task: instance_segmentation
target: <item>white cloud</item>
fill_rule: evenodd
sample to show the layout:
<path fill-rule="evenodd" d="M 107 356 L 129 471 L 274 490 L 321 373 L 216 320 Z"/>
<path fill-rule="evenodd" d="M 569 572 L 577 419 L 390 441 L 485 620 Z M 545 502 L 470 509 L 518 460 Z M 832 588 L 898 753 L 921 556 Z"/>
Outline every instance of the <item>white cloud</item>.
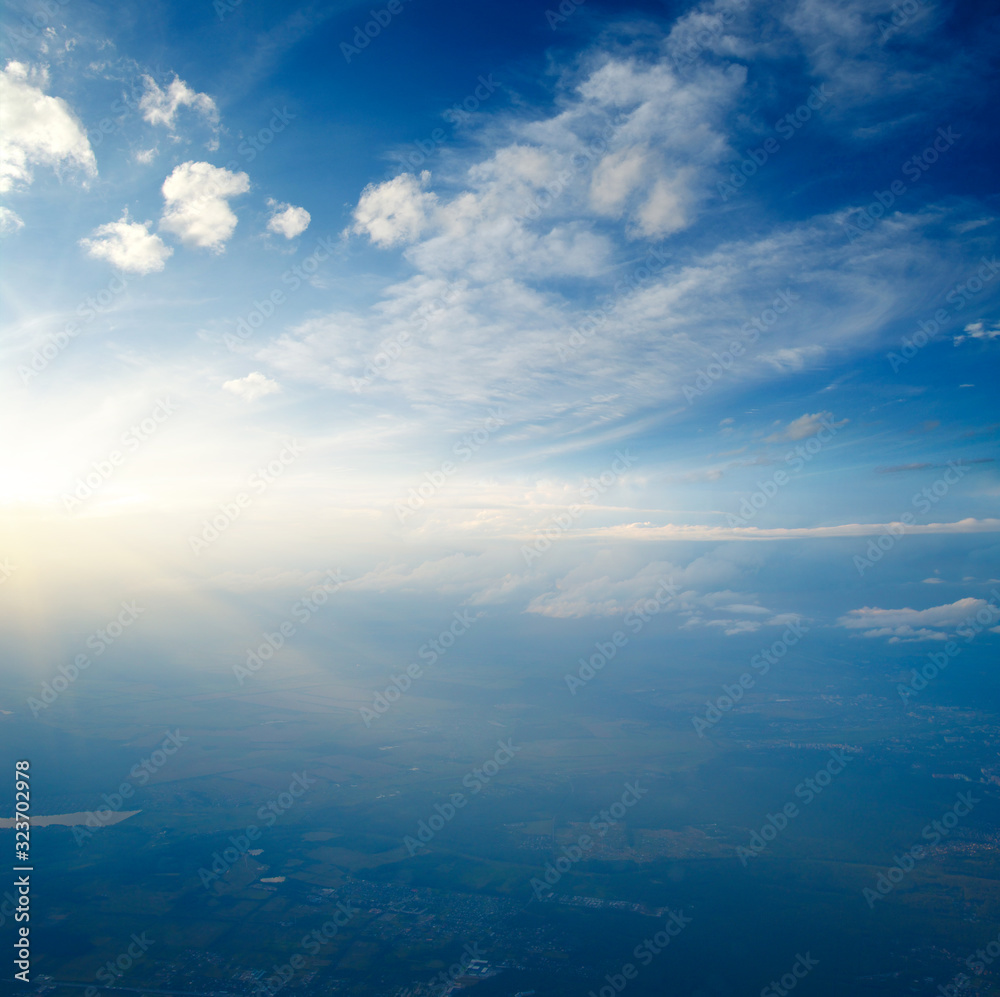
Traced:
<path fill-rule="evenodd" d="M 693 199 L 691 195 L 691 186 L 692 172 L 682 171 L 668 180 L 662 177 L 657 179 L 647 199 L 637 211 L 637 230 L 644 238 L 655 239 L 662 238 L 687 227 L 690 223 L 690 215 L 689 204 Z"/>
<path fill-rule="evenodd" d="M 778 374 L 795 373 L 805 370 L 808 366 L 818 363 L 825 357 L 826 349 L 820 344 L 807 344 L 801 346 L 780 348 L 770 351 L 765 351 L 760 354 L 760 362 L 769 364 Z"/>
<path fill-rule="evenodd" d="M 302 234 L 309 226 L 311 219 L 310 213 L 306 209 L 286 203 L 281 203 L 269 198 L 267 204 L 273 210 L 267 225 L 268 230 L 274 233 L 279 234 L 290 240 Z"/>
<path fill-rule="evenodd" d="M 865 637 L 890 637 L 892 642 L 946 638 L 947 634 L 962 625 L 976 622 L 977 613 L 983 616 L 978 622 L 983 624 L 994 623 L 1000 615 L 1000 609 L 985 600 L 968 597 L 952 603 L 921 610 L 866 607 L 851 611 L 837 621 L 838 625 L 851 629 L 863 629 Z"/>
<path fill-rule="evenodd" d="M 488 138 L 488 152 L 445 181 L 450 190 L 430 191 L 430 174 L 403 174 L 387 182 L 365 188 L 355 210 L 353 232 L 367 235 L 378 246 L 412 245 L 409 257 L 427 273 L 454 271 L 467 265 L 470 276 L 500 280 L 514 268 L 528 275 L 591 275 L 607 265 L 607 242 L 587 230 L 598 217 L 622 218 L 629 238 L 660 238 L 690 226 L 710 192 L 709 166 L 718 164 L 729 149 L 720 129 L 727 111 L 746 80 L 741 65 L 707 71 L 696 80 L 680 81 L 666 64 L 606 57 L 562 100 L 557 114 L 525 122 L 507 118 Z"/>
<path fill-rule="evenodd" d="M 814 436 L 820 432 L 826 427 L 839 428 L 849 421 L 845 419 L 838 423 L 833 422 L 833 415 L 829 410 L 812 414 L 805 414 L 789 423 L 788 425 L 766 437 L 766 441 L 796 441 Z"/>
<path fill-rule="evenodd" d="M 24 227 L 24 222 L 16 212 L 4 206 L 0 206 L 0 236 L 5 236 L 14 233 Z"/>
<path fill-rule="evenodd" d="M 913 246 L 868 250 L 863 257 L 846 243 L 836 220 L 824 218 L 775 230 L 757 240 L 730 242 L 681 262 L 635 259 L 623 265 L 609 236 L 592 232 L 584 219 L 552 225 L 542 232 L 518 223 L 514 214 L 528 185 L 510 170 L 506 175 L 521 195 L 492 184 L 489 196 L 504 203 L 485 215 L 482 200 L 470 193 L 436 209 L 433 223 L 440 229 L 404 251 L 417 269 L 416 276 L 388 288 L 370 312 L 338 312 L 310 319 L 266 347 L 261 357 L 292 376 L 347 391 L 382 342 L 407 332 L 407 363 L 392 365 L 373 389 L 439 405 L 444 398 L 515 398 L 524 418 L 573 418 L 582 405 L 596 413 L 590 398 L 605 394 L 609 381 L 620 385 L 614 415 L 684 397 L 684 386 L 695 383 L 699 370 L 733 343 L 732 330 L 770 305 L 787 286 L 789 272 L 811 270 L 811 292 L 792 299 L 795 316 L 781 319 L 766 333 L 770 342 L 784 341 L 790 351 L 814 346 L 807 341 L 822 327 L 825 345 L 838 350 L 870 339 L 893 313 L 907 307 Z M 587 278 L 597 295 L 606 293 L 614 304 L 578 348 L 561 354 L 591 310 L 587 303 L 542 284 L 547 278 Z M 744 382 L 764 382 L 786 374 L 751 348 L 729 376 Z M 641 285 L 626 282 L 648 261 L 654 266 Z M 436 300 L 433 324 L 411 318 Z M 558 364 L 565 375 L 554 381 L 552 364 Z M 872 254 L 880 259 L 878 275 L 873 277 Z"/>
<path fill-rule="evenodd" d="M 177 235 L 185 242 L 222 253 L 226 241 L 230 238 L 237 224 L 237 218 L 226 200 L 249 190 L 249 179 L 246 173 L 237 173 L 202 162 L 188 161 L 176 167 L 162 185 L 165 206 L 160 227 Z"/>
<path fill-rule="evenodd" d="M 722 628 L 725 636 L 733 636 L 742 633 L 751 633 L 760 629 L 761 625 L 758 621 L 748 620 L 735 620 L 719 619 L 704 622 L 705 626 Z"/>
<path fill-rule="evenodd" d="M 984 341 L 990 341 L 996 339 L 1000 339 L 1000 321 L 994 323 L 991 327 L 987 327 L 981 320 L 974 323 L 970 323 L 964 327 L 964 333 L 954 337 L 954 344 L 959 345 L 967 339 L 972 339 Z"/>
<path fill-rule="evenodd" d="M 133 155 L 134 160 L 141 164 L 146 165 L 152 162 L 158 152 L 158 146 L 154 145 L 153 147 L 142 150 L 137 150 Z"/>
<path fill-rule="evenodd" d="M 119 221 L 105 224 L 96 229 L 92 238 L 82 238 L 79 243 L 91 257 L 106 260 L 119 269 L 129 272 L 144 274 L 163 271 L 166 259 L 174 253 L 158 236 L 150 233 L 146 223 L 130 222 L 126 209 Z"/>
<path fill-rule="evenodd" d="M 843 217 L 837 213 L 778 223 L 764 230 L 744 225 L 715 194 L 725 164 L 739 159 L 727 136 L 739 114 L 746 68 L 708 58 L 680 68 L 663 61 L 588 53 L 555 95 L 555 110 L 529 120 L 518 111 L 493 115 L 467 137 L 481 144 L 453 150 L 434 175 L 409 173 L 363 188 L 348 231 L 400 252 L 411 274 L 388 287 L 371 308 L 341 309 L 309 318 L 263 345 L 256 356 L 291 378 L 347 392 L 386 343 L 405 335 L 405 361 L 389 364 L 365 391 L 422 409 L 464 408 L 486 397 L 515 402 L 523 421 L 567 438 L 656 406 L 684 404 L 684 393 L 754 316 L 769 324 L 711 390 L 721 396 L 734 386 L 764 385 L 887 338 L 887 328 L 912 313 L 913 288 L 936 273 L 945 260 L 968 256 L 960 241 L 924 234 L 941 216 L 893 214 L 855 244 L 844 238 Z M 822 429 L 819 411 L 774 432 L 786 439 L 804 439 Z M 649 276 L 643 239 L 670 239 Z M 694 240 L 681 233 L 711 211 L 712 224 Z M 768 131 L 772 122 L 746 119 L 738 127 Z M 720 38 L 717 52 L 739 54 Z M 786 290 L 792 303 L 771 307 Z M 433 306 L 433 320 L 420 311 Z"/>
<path fill-rule="evenodd" d="M 900 522 L 886 523 L 853 523 L 813 527 L 777 528 L 706 526 L 668 523 L 659 526 L 648 522 L 631 523 L 575 531 L 578 536 L 654 541 L 671 540 L 759 540 L 878 536 L 883 535 L 891 528 L 897 534 L 949 534 L 990 533 L 1000 531 L 1000 519 L 993 518 L 979 519 L 970 517 L 956 522 L 908 525 Z"/>
<path fill-rule="evenodd" d="M 373 243 L 384 248 L 414 241 L 421 233 L 427 223 L 428 212 L 432 210 L 437 200 L 436 195 L 423 189 L 430 180 L 430 172 L 424 171 L 419 178 L 407 172 L 381 184 L 371 184 L 365 188 L 353 213 L 354 223 L 352 230 L 355 234 L 367 234 Z"/>
<path fill-rule="evenodd" d="M 604 157 L 597 165 L 593 172 L 590 187 L 590 202 L 596 212 L 614 217 L 619 217 L 629 196 L 637 189 L 644 178 L 648 149 L 640 146 L 621 149 Z"/>
<path fill-rule="evenodd" d="M 219 113 L 214 101 L 208 94 L 196 92 L 176 76 L 166 89 L 161 89 L 153 78 L 147 75 L 143 79 L 145 91 L 139 102 L 139 109 L 144 119 L 151 124 L 166 127 L 172 134 L 176 134 L 177 112 L 183 107 L 190 107 L 198 113 L 217 131 L 219 121 Z M 207 144 L 210 150 L 218 149 L 218 139 L 214 139 Z"/>
<path fill-rule="evenodd" d="M 222 386 L 223 388 L 248 402 L 254 401 L 269 394 L 281 392 L 281 386 L 277 381 L 268 378 L 260 372 L 252 372 L 245 377 L 224 382 Z"/>
<path fill-rule="evenodd" d="M 392 590 L 415 593 L 424 592 L 431 590 L 447 594 L 470 593 L 484 586 L 496 582 L 499 561 L 489 555 L 468 555 L 464 553 L 455 553 L 433 560 L 429 560 L 412 567 L 396 563 L 380 565 L 349 583 L 347 587 L 355 590 L 384 592 Z"/>
<path fill-rule="evenodd" d="M 941 631 L 936 631 L 924 628 L 916 629 L 907 625 L 902 625 L 895 627 L 883 627 L 863 632 L 862 636 L 869 638 L 889 637 L 888 643 L 904 643 L 919 642 L 929 640 L 948 640 L 948 633 Z"/>
<path fill-rule="evenodd" d="M 29 186 L 33 178 L 32 165 L 46 165 L 58 170 L 64 166 L 70 166 L 89 176 L 97 176 L 96 161 L 84 128 L 63 99 L 46 95 L 43 90 L 49 83 L 44 71 L 30 72 L 24 64 L 11 60 L 0 74 L 0 192 L 5 192 L 16 186 Z"/>
<path fill-rule="evenodd" d="M 734 562 L 714 553 L 700 557 L 683 567 L 666 561 L 654 561 L 637 568 L 634 557 L 623 558 L 620 552 L 607 551 L 575 566 L 528 603 L 525 612 L 556 618 L 577 618 L 587 616 L 618 616 L 634 609 L 692 617 L 700 625 L 723 625 L 718 621 L 707 624 L 697 615 L 704 612 L 715 614 L 723 607 L 736 616 L 755 616 L 765 611 L 749 601 L 753 596 L 715 587 L 737 578 L 739 568 Z M 724 626 L 756 629 L 760 621 L 725 620 Z"/>

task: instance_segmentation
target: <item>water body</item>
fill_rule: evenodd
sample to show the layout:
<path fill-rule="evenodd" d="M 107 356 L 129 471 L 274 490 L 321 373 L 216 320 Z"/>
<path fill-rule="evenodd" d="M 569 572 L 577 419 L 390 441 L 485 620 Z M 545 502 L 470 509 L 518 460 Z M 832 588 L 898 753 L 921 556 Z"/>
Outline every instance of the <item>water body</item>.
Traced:
<path fill-rule="evenodd" d="M 86 812 L 58 815 L 29 815 L 30 827 L 43 827 L 53 825 L 70 826 L 93 825 L 95 819 L 103 826 L 118 823 L 142 811 L 137 810 L 116 812 L 112 811 Z M 0 828 L 14 828 L 16 818 L 0 818 Z"/>

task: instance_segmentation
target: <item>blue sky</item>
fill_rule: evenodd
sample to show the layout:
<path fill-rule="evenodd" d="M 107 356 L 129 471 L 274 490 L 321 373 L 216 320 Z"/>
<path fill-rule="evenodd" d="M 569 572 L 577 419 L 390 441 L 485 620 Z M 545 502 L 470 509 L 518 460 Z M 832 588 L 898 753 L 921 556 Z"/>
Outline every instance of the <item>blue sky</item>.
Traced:
<path fill-rule="evenodd" d="M 807 610 L 767 599 L 754 587 L 760 562 L 781 562 L 792 548 L 814 612 L 856 639 L 855 610 L 870 610 L 872 641 L 932 646 L 987 599 L 997 576 L 997 365 L 1000 331 L 995 109 L 998 20 L 987 4 L 815 0 L 686 4 L 474 5 L 417 0 L 295 8 L 267 2 L 110 5 L 53 2 L 5 5 L 2 192 L 3 326 L 0 403 L 7 444 L 0 493 L 8 517 L 15 615 L 93 614 L 140 581 L 196 603 L 208 592 L 289 591 L 343 563 L 358 593 L 439 596 L 444 602 L 591 622 L 623 611 L 669 570 L 686 578 L 676 626 L 739 638 Z M 881 536 L 891 537 L 877 594 L 853 559 Z M 822 607 L 832 547 L 844 572 L 836 607 Z"/>

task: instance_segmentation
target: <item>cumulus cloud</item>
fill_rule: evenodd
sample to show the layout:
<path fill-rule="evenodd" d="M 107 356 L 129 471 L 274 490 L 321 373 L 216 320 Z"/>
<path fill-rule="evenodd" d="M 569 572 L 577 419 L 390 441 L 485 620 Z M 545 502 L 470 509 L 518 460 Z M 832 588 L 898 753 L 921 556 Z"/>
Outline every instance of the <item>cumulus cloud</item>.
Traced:
<path fill-rule="evenodd" d="M 921 610 L 907 608 L 897 609 L 886 609 L 867 607 L 851 611 L 836 622 L 844 628 L 864 630 L 863 637 L 889 637 L 891 642 L 946 639 L 948 634 L 965 625 L 995 623 L 1000 616 L 1000 610 L 993 604 L 982 599 L 968 597 L 952 603 Z"/>
<path fill-rule="evenodd" d="M 269 231 L 281 235 L 290 240 L 302 234 L 309 226 L 311 219 L 310 213 L 306 209 L 286 203 L 281 203 L 269 198 L 267 203 L 272 212 L 267 225 Z"/>
<path fill-rule="evenodd" d="M 118 269 L 134 273 L 145 274 L 162 271 L 166 260 L 174 253 L 159 237 L 149 232 L 147 223 L 131 222 L 126 209 L 119 221 L 105 224 L 96 229 L 91 238 L 82 238 L 79 243 L 91 257 L 106 260 Z"/>
<path fill-rule="evenodd" d="M 753 30 L 726 25 L 711 3 L 701 12 L 721 27 L 715 57 L 677 65 L 666 57 L 591 52 L 562 77 L 552 113 L 486 115 L 435 174 L 409 172 L 361 190 L 348 232 L 400 253 L 411 269 L 407 278 L 386 288 L 370 309 L 341 309 L 310 317 L 263 346 L 259 358 L 294 379 L 349 392 L 384 343 L 406 341 L 406 363 L 391 364 L 368 390 L 417 406 L 468 405 L 486 398 L 515 400 L 524 422 L 577 432 L 659 405 L 678 403 L 754 316 L 764 333 L 712 390 L 773 383 L 836 356 L 867 348 L 913 308 L 913 286 L 932 278 L 943 263 L 972 255 L 960 239 L 929 234 L 926 216 L 896 213 L 856 243 L 846 242 L 840 213 L 776 222 L 765 230 L 738 223 L 715 189 L 727 163 L 739 160 L 735 122 L 762 135 L 774 122 L 742 116 L 747 69 L 733 61 L 752 43 Z M 802 440 L 822 430 L 822 410 L 772 429 L 776 438 Z M 695 240 L 684 235 L 707 214 L 714 220 Z M 792 32 L 786 28 L 774 51 L 787 56 Z M 433 322 L 420 312 L 434 301 Z M 683 44 L 700 39 L 699 28 Z"/>
<path fill-rule="evenodd" d="M 0 206 L 0 235 L 5 236 L 13 233 L 24 227 L 24 222 L 16 212 L 4 206 Z"/>
<path fill-rule="evenodd" d="M 215 131 L 219 126 L 219 113 L 214 101 L 208 94 L 196 92 L 176 76 L 166 89 L 161 89 L 151 76 L 145 75 L 143 79 L 145 90 L 139 102 L 139 110 L 145 120 L 154 125 L 166 127 L 172 134 L 176 134 L 177 117 L 180 109 L 188 106 L 204 118 Z M 218 148 L 218 139 L 214 139 L 207 144 L 211 151 Z"/>
<path fill-rule="evenodd" d="M 728 148 L 720 126 L 746 78 L 741 65 L 706 71 L 696 80 L 680 80 L 666 63 L 605 57 L 565 98 L 557 114 L 532 120 L 508 120 L 490 142 L 488 152 L 437 190 L 430 190 L 430 174 L 406 174 L 364 189 L 355 210 L 352 231 L 383 247 L 413 245 L 412 260 L 425 270 L 453 270 L 467 262 L 472 273 L 504 265 L 520 259 L 525 273 L 591 273 L 606 262 L 606 245 L 586 230 L 599 218 L 621 219 L 629 238 L 658 239 L 690 226 L 709 193 L 708 166 L 720 162 Z"/>
<path fill-rule="evenodd" d="M 260 372 L 252 372 L 245 377 L 224 382 L 222 388 L 226 390 L 248 402 L 254 401 L 269 394 L 281 392 L 281 386 L 277 381 L 268 378 Z"/>
<path fill-rule="evenodd" d="M 420 235 L 427 223 L 427 219 L 437 200 L 436 194 L 424 190 L 430 179 L 430 173 L 424 170 L 419 178 L 407 172 L 381 184 L 371 184 L 365 188 L 353 213 L 354 222 L 352 230 L 355 234 L 366 234 L 374 244 L 384 248 L 413 241 Z"/>
<path fill-rule="evenodd" d="M 174 233 L 184 242 L 219 253 L 223 251 L 225 242 L 230 238 L 237 224 L 237 218 L 227 200 L 249 190 L 249 178 L 245 172 L 236 173 L 202 162 L 188 161 L 176 167 L 162 185 L 165 206 L 161 221 L 161 228 Z"/>
<path fill-rule="evenodd" d="M 33 165 L 45 165 L 58 170 L 66 166 L 81 171 L 87 176 L 97 176 L 96 161 L 84 128 L 64 100 L 43 93 L 49 82 L 44 71 L 29 72 L 28 66 L 11 60 L 0 74 L 0 192 L 5 192 L 16 186 L 28 186 L 33 180 Z"/>

